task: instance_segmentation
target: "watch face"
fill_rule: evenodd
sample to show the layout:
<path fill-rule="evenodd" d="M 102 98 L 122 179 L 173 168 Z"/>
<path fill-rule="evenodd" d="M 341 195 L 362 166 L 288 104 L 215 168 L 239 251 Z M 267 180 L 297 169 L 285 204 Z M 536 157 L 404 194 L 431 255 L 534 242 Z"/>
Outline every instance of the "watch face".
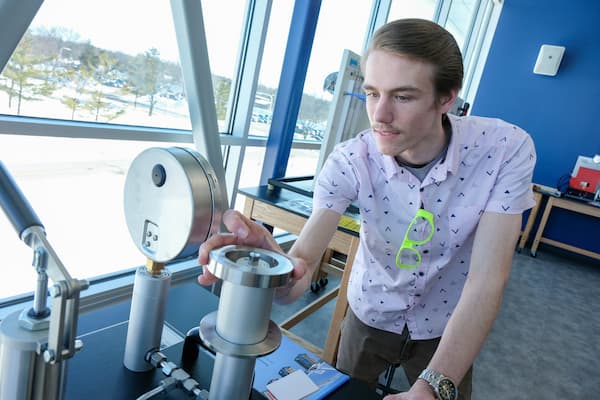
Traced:
<path fill-rule="evenodd" d="M 458 394 L 457 389 L 453 382 L 450 379 L 444 378 L 439 381 L 438 387 L 438 391 L 439 395 L 442 400 L 455 400 Z"/>

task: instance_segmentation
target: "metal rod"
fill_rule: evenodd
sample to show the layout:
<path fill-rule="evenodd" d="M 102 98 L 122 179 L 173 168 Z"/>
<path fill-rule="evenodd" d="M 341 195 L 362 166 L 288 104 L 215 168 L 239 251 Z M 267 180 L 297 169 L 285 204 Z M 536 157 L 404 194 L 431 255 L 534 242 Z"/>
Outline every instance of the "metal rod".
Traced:
<path fill-rule="evenodd" d="M 47 314 L 47 303 L 48 281 L 48 276 L 46 272 L 47 262 L 46 252 L 39 248 L 34 250 L 34 258 L 33 265 L 36 269 L 37 273 L 37 285 L 34 293 L 33 310 L 33 317 L 45 317 Z"/>

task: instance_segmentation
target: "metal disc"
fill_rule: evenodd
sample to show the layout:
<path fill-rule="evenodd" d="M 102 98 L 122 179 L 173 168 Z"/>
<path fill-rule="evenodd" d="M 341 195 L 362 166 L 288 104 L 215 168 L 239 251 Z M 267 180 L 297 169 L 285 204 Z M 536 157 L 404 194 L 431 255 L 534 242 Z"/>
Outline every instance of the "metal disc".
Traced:
<path fill-rule="evenodd" d="M 148 258 L 157 262 L 166 262 L 175 258 L 192 255 L 207 238 L 218 229 L 222 210 L 222 200 L 219 195 L 218 182 L 212 168 L 200 154 L 190 149 L 173 147 L 171 148 L 149 148 L 138 155 L 131 164 L 125 181 L 124 200 L 125 216 L 130 234 L 136 246 Z"/>
<path fill-rule="evenodd" d="M 271 288 L 280 287 L 286 285 L 290 278 L 293 266 L 290 260 L 283 255 L 275 252 L 263 249 L 232 245 L 228 245 L 218 249 L 212 250 L 210 254 L 210 262 L 207 269 L 218 278 L 234 284 L 259 288 Z"/>
<path fill-rule="evenodd" d="M 222 338 L 218 333 L 216 329 L 217 311 L 205 315 L 200 322 L 199 330 L 200 336 L 204 344 L 210 349 L 216 352 L 231 356 L 246 357 L 259 357 L 271 353 L 277 349 L 281 342 L 281 331 L 277 324 L 270 320 L 266 338 L 258 343 L 250 344 L 238 344 L 232 343 Z"/>

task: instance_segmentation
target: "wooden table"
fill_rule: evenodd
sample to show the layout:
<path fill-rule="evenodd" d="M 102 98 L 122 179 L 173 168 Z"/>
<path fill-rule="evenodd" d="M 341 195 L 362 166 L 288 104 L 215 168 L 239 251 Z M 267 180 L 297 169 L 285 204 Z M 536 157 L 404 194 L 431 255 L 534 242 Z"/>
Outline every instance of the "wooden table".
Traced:
<path fill-rule="evenodd" d="M 534 191 L 533 196 L 534 194 L 534 199 L 536 204 L 534 206 L 531 210 L 527 220 L 526 225 L 522 233 L 518 244 L 517 251 L 520 252 L 525 246 L 529 237 L 539 210 L 543 196 L 542 193 Z"/>
<path fill-rule="evenodd" d="M 547 238 L 543 237 L 544 230 L 552 209 L 556 207 L 561 208 L 575 212 L 600 218 L 600 208 L 577 201 L 558 197 L 549 196 L 538 228 L 531 248 L 531 255 L 536 257 L 537 249 L 540 243 L 544 243 L 583 255 L 600 260 L 600 253 L 598 253 L 570 245 Z"/>
<path fill-rule="evenodd" d="M 359 241 L 358 232 L 339 226 L 327 248 L 347 256 L 344 268 L 340 272 L 342 276 L 339 285 L 280 324 L 283 329 L 288 330 L 332 299 L 337 297 L 336 303 L 331 320 L 324 349 L 312 347 L 313 351 L 317 352 L 321 358 L 332 365 L 335 363 L 339 342 L 341 325 L 348 306 L 346 294 L 347 285 L 354 259 L 358 248 Z M 309 217 L 312 204 L 312 198 L 284 189 L 270 187 L 266 185 L 255 188 L 242 189 L 238 192 L 246 197 L 244 209 L 244 214 L 252 219 L 297 235 L 301 230 Z"/>

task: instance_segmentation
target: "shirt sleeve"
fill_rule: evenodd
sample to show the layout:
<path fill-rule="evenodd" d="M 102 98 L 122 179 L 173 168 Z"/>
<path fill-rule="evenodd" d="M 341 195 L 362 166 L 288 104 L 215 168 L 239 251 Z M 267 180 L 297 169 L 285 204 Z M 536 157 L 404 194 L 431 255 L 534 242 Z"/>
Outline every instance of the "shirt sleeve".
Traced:
<path fill-rule="evenodd" d="M 487 204 L 486 211 L 509 214 L 518 214 L 534 206 L 535 202 L 532 189 L 532 180 L 536 159 L 535 147 L 531 138 L 528 134 L 519 128 L 514 126 L 509 129 L 513 130 L 512 134 L 507 135 L 507 146 L 497 179 L 490 195 L 490 199 Z"/>
<path fill-rule="evenodd" d="M 318 209 L 323 208 L 330 209 L 339 213 L 343 214 L 347 208 L 358 196 L 359 183 L 353 165 L 345 153 L 346 145 L 342 144 L 335 147 L 325 163 L 317 179 L 314 191 L 313 208 Z"/>

